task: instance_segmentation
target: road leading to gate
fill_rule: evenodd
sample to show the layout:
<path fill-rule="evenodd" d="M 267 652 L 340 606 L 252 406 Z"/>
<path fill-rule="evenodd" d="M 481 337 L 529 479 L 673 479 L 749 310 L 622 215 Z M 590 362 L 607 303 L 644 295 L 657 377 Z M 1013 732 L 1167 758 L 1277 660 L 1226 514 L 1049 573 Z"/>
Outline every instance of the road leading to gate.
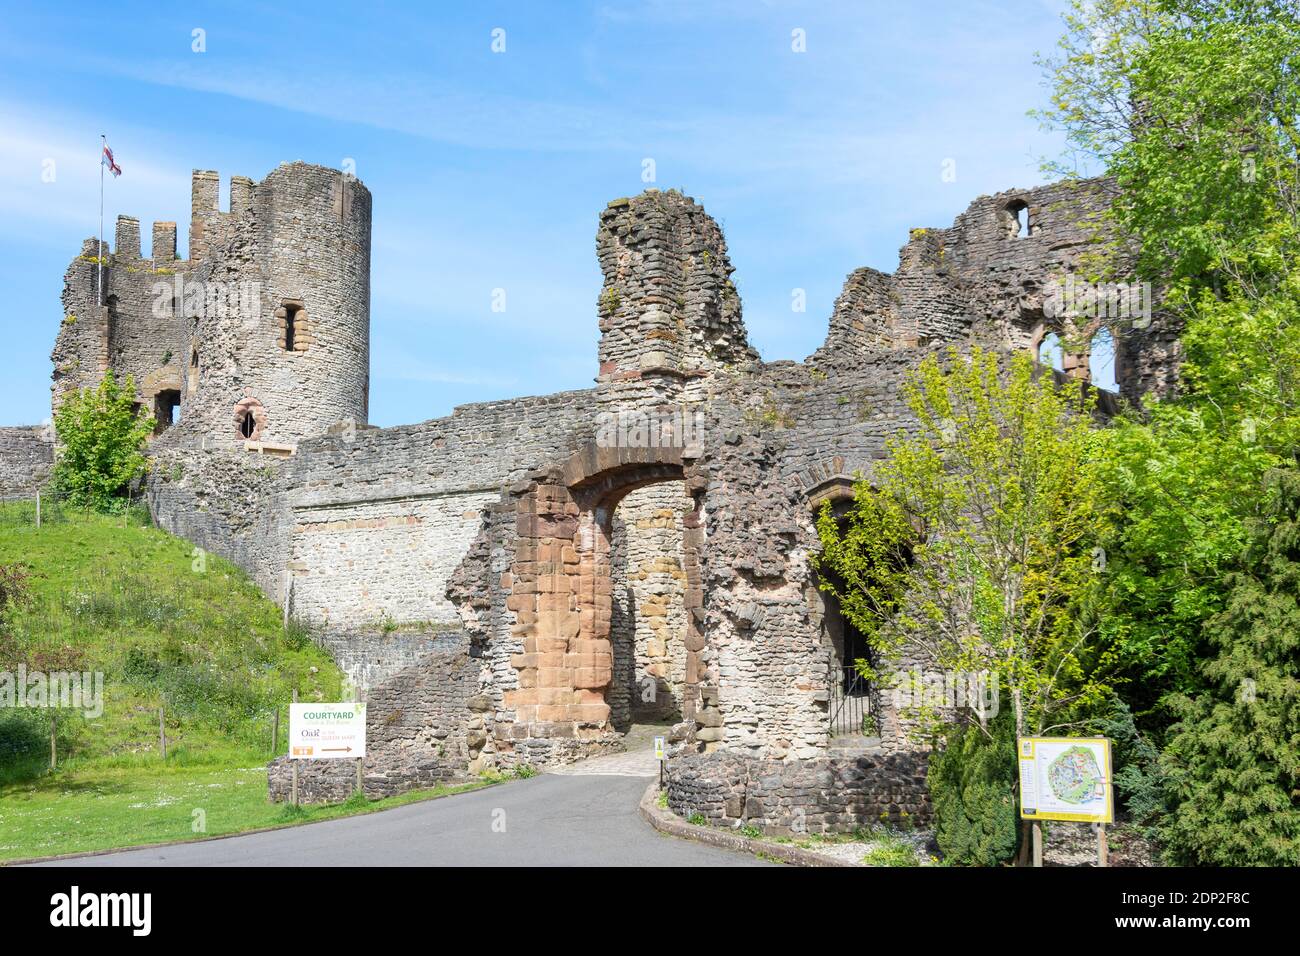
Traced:
<path fill-rule="evenodd" d="M 101 866 L 356 866 L 517 865 L 746 866 L 763 864 L 751 856 L 660 835 L 640 817 L 637 807 L 649 780 L 643 776 L 590 774 L 547 775 L 365 815 L 218 840 L 78 858 L 42 865 Z"/>

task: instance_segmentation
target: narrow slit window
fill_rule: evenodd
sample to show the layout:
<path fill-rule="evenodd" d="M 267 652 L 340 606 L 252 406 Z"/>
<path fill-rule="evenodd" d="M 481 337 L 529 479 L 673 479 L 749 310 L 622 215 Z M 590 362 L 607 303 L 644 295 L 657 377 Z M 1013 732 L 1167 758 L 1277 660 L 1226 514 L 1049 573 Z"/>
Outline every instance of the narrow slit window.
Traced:
<path fill-rule="evenodd" d="M 291 352 L 295 350 L 297 327 L 297 318 L 299 310 L 297 306 L 291 305 L 285 305 L 284 334 L 284 349 Z"/>

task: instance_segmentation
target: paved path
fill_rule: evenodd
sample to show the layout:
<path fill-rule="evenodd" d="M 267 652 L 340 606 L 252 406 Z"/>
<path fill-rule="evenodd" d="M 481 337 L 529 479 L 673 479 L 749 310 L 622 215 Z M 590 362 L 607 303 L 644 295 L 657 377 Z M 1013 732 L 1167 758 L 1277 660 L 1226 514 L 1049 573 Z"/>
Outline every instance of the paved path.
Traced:
<path fill-rule="evenodd" d="M 513 865 L 747 866 L 763 864 L 751 856 L 661 835 L 642 820 L 636 807 L 649 781 L 646 776 L 570 772 L 543 776 L 365 815 L 232 838 L 58 861 L 42 865 L 103 866 L 248 866 L 271 865 L 346 866 Z M 599 760 L 644 756 L 620 753 Z"/>
<path fill-rule="evenodd" d="M 546 772 L 550 774 L 572 776 L 607 775 L 637 777 L 648 783 L 649 779 L 659 775 L 659 762 L 655 759 L 653 750 L 641 750 L 595 757 L 575 763 L 556 767 Z"/>

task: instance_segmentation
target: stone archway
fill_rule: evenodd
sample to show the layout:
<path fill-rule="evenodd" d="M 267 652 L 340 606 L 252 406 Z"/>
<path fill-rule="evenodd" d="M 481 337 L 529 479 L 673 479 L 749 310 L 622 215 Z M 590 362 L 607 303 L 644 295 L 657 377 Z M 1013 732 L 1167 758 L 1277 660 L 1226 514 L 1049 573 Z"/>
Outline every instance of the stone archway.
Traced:
<path fill-rule="evenodd" d="M 534 484 L 517 501 L 515 557 L 510 569 L 510 596 L 506 605 L 516 614 L 515 636 L 522 640 L 522 652 L 512 655 L 510 663 L 518 673 L 518 688 L 505 692 L 505 705 L 514 711 L 516 736 L 597 740 L 615 734 L 608 695 L 613 681 L 611 541 L 615 508 L 633 490 L 666 481 L 680 482 L 697 505 L 683 520 L 683 546 L 686 666 L 680 704 L 683 718 L 693 717 L 699 701 L 702 592 L 698 555 L 704 539 L 698 511 L 705 484 L 679 448 L 605 448 L 592 443 L 573 455 L 565 465 Z"/>

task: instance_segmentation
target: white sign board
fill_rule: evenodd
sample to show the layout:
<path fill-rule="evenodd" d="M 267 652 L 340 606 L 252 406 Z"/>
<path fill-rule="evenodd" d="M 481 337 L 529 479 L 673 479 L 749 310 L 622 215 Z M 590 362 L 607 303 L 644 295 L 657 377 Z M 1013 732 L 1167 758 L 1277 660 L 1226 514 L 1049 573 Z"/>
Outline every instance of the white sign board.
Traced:
<path fill-rule="evenodd" d="M 661 761 L 665 760 L 665 738 L 662 736 L 656 736 L 654 739 L 654 747 L 655 759 Z"/>
<path fill-rule="evenodd" d="M 1113 823 L 1113 784 L 1110 743 L 1107 738 L 1063 738 L 1033 737 L 1018 739 L 1019 770 L 1022 818 L 1104 823 Z"/>
<path fill-rule="evenodd" d="M 365 724 L 366 711 L 364 703 L 291 703 L 290 708 L 289 739 L 291 759 L 349 759 L 365 756 L 366 731 Z"/>

